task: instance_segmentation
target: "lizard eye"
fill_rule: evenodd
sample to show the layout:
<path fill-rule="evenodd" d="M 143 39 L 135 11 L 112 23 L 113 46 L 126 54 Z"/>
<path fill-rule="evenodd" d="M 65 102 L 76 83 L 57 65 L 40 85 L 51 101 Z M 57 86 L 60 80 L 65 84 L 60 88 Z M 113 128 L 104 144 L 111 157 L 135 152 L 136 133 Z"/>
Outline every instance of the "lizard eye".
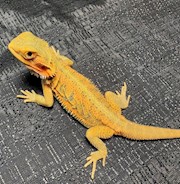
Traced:
<path fill-rule="evenodd" d="M 34 53 L 30 51 L 26 53 L 25 56 L 26 59 L 30 59 L 34 58 Z"/>
<path fill-rule="evenodd" d="M 32 52 L 28 52 L 27 54 L 28 56 L 32 56 Z"/>

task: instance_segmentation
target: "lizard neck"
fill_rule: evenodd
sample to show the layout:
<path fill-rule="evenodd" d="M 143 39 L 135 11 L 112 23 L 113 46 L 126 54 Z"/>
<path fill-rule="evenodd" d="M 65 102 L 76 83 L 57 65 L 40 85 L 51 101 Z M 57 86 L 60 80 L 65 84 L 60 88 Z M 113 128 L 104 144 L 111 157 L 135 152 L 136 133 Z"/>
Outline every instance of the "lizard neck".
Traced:
<path fill-rule="evenodd" d="M 56 87 L 60 81 L 61 76 L 63 75 L 63 71 L 64 71 L 66 67 L 68 67 L 63 61 L 59 59 L 60 58 L 56 56 L 56 57 L 53 56 L 52 58 L 54 63 L 55 69 L 55 75 L 51 78 L 46 80 L 46 83 L 49 84 L 52 89 L 52 90 L 56 88 Z"/>

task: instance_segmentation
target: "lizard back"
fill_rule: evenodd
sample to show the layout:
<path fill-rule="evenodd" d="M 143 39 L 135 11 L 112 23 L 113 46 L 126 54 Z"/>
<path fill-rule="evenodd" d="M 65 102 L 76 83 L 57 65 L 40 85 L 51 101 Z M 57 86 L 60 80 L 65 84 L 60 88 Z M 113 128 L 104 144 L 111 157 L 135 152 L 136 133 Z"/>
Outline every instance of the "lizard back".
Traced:
<path fill-rule="evenodd" d="M 53 87 L 52 88 L 55 96 L 65 109 L 78 120 L 86 127 L 90 127 L 104 124 L 112 128 L 117 130 L 117 122 L 119 126 L 119 118 L 116 123 L 112 121 L 115 117 L 117 121 L 118 115 L 118 113 L 114 111 L 114 110 L 109 104 L 106 100 L 104 96 L 99 90 L 89 79 L 85 77 L 81 74 L 77 72 L 72 68 L 68 66 L 61 66 L 58 70 L 58 79 L 57 85 Z M 119 116 L 120 118 L 120 113 Z M 113 119 L 112 116 L 114 117 Z M 52 85 L 53 86 L 53 82 Z"/>

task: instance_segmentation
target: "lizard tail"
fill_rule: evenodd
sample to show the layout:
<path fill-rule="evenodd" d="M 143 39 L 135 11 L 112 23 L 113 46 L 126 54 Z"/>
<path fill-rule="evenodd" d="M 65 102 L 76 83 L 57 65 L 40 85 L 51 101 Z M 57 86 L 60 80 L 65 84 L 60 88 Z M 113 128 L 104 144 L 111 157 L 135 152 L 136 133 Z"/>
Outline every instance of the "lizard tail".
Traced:
<path fill-rule="evenodd" d="M 120 133 L 117 134 L 127 138 L 137 140 L 150 140 L 167 139 L 180 138 L 180 129 L 163 128 L 159 127 L 144 125 L 139 124 L 128 120 L 127 119 L 121 123 L 121 129 Z"/>

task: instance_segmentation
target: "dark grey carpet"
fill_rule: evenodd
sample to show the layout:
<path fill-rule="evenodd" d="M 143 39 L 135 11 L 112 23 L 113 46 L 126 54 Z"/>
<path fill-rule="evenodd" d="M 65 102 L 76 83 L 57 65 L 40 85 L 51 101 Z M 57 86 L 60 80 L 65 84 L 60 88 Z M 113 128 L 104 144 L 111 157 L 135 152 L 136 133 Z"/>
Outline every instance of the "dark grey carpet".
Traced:
<path fill-rule="evenodd" d="M 30 31 L 43 38 L 60 50 L 60 52 L 74 60 L 76 69 L 91 79 L 102 91 L 119 89 L 125 80 L 128 85 L 128 92 L 132 97 L 130 106 L 124 113 L 130 119 L 144 124 L 175 128 L 180 128 L 180 43 L 180 0 L 175 0 L 56 0 L 0 0 L 0 120 L 0 184 L 27 184 L 94 183 L 99 184 L 103 183 L 152 184 L 180 184 L 180 140 L 146 141 L 133 141 L 118 137 L 105 141 L 109 150 L 106 167 L 104 169 L 99 161 L 94 182 L 90 178 L 91 166 L 84 170 L 85 159 L 94 148 L 89 144 L 85 138 L 86 129 L 64 111 L 57 101 L 52 109 L 48 109 L 32 104 L 25 105 L 22 100 L 15 98 L 21 89 L 32 89 L 41 94 L 40 81 L 30 75 L 26 69 L 13 57 L 7 49 L 7 45 L 12 38 L 24 31 Z"/>

